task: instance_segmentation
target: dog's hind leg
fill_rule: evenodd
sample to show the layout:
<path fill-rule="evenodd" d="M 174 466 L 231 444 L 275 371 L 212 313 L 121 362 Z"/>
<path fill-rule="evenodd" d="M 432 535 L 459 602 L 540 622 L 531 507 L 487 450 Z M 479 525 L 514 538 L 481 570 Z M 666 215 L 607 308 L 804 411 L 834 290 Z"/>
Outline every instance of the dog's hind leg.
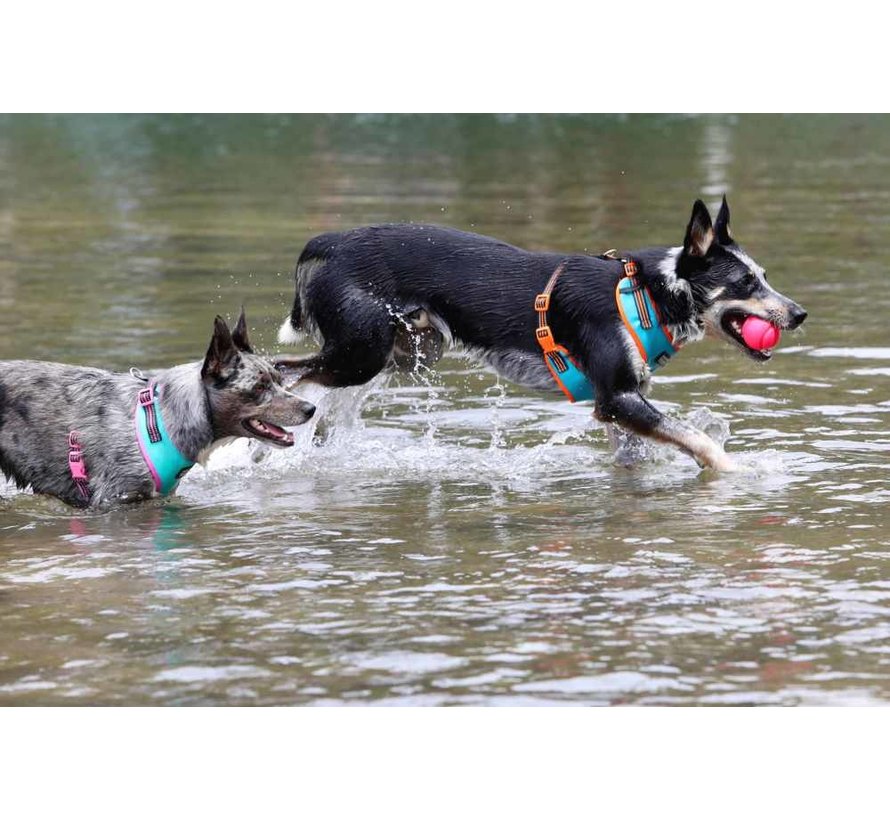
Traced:
<path fill-rule="evenodd" d="M 396 330 L 393 351 L 393 362 L 397 369 L 403 372 L 414 373 L 430 368 L 440 360 L 443 354 L 445 341 L 443 333 L 434 326 L 427 311 L 422 308 L 415 308 L 396 317 Z"/>
<path fill-rule="evenodd" d="M 276 357 L 274 361 L 275 368 L 284 374 L 292 386 L 302 381 L 313 382 L 327 386 L 323 377 L 325 369 L 325 359 L 321 352 L 310 356 L 299 357 L 283 356 Z"/>
<path fill-rule="evenodd" d="M 274 362 L 276 369 L 282 372 L 291 385 L 297 388 L 302 384 L 311 383 L 330 388 L 340 388 L 364 384 L 380 372 L 388 362 L 392 347 L 384 351 L 369 349 L 353 352 L 326 344 L 322 351 L 316 355 L 303 358 L 278 357 Z"/>
<path fill-rule="evenodd" d="M 338 317 L 338 313 L 331 313 L 331 320 L 326 322 L 319 318 L 319 328 L 324 341 L 321 351 L 316 355 L 300 358 L 278 357 L 274 365 L 298 385 L 305 382 L 315 383 L 326 387 L 337 388 L 364 384 L 374 377 L 387 365 L 392 353 L 396 334 L 393 318 L 386 308 L 369 299 L 354 307 L 357 319 L 353 321 L 344 321 Z"/>

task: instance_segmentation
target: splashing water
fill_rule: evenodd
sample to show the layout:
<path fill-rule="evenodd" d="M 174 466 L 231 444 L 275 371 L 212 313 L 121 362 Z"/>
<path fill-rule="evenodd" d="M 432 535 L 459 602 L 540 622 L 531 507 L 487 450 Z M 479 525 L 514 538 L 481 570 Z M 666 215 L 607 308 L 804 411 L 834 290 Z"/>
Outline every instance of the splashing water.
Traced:
<path fill-rule="evenodd" d="M 499 380 L 483 391 L 482 401 L 470 409 L 452 409 L 444 388 L 433 383 L 428 370 L 411 374 L 412 385 L 386 390 L 391 378 L 386 373 L 359 387 L 331 390 L 315 385 L 299 386 L 294 392 L 319 407 L 312 420 L 294 429 L 295 445 L 284 451 L 253 441 L 239 440 L 213 451 L 204 471 L 194 470 L 180 488 L 186 496 L 200 484 L 216 485 L 218 474 L 248 483 L 263 474 L 283 476 L 290 472 L 320 476 L 401 476 L 409 478 L 467 479 L 526 488 L 551 481 L 603 476 L 616 465 L 644 471 L 670 466 L 678 476 L 694 475 L 700 470 L 691 459 L 674 447 L 647 440 L 593 420 L 590 407 L 543 400 L 536 406 L 523 408 L 547 434 L 538 444 L 510 442 L 510 433 L 521 414 L 517 401 Z M 682 419 L 723 445 L 731 436 L 727 419 L 706 408 L 695 409 Z M 741 454 L 743 465 L 760 473 L 783 473 L 783 461 L 770 452 Z M 408 413 L 393 413 L 393 395 L 403 400 Z M 365 410 L 381 410 L 377 419 L 365 419 Z M 604 428 L 614 452 L 601 441 Z M 556 420 L 563 429 L 553 429 Z"/>
<path fill-rule="evenodd" d="M 180 492 L 188 494 L 190 486 L 209 480 L 223 471 L 229 479 L 239 472 L 247 482 L 260 473 L 284 474 L 292 471 L 329 475 L 394 475 L 459 479 L 472 478 L 494 482 L 529 482 L 542 473 L 558 474 L 599 471 L 608 467 L 608 454 L 589 446 L 590 430 L 582 428 L 552 432 L 541 444 L 507 447 L 502 414 L 507 392 L 499 384 L 485 392 L 487 409 L 467 414 L 466 422 L 478 421 L 491 432 L 486 447 L 479 441 L 465 445 L 461 437 L 440 435 L 439 421 L 453 413 L 444 401 L 439 401 L 434 386 L 399 391 L 407 397 L 412 421 L 421 420 L 410 425 L 369 423 L 364 420 L 362 410 L 379 401 L 388 377 L 383 375 L 363 386 L 334 390 L 310 386 L 295 390 L 300 397 L 317 404 L 318 409 L 312 420 L 294 429 L 295 445 L 287 450 L 274 449 L 256 441 L 241 439 L 213 451 L 203 471 L 194 470 L 181 485 Z M 585 416 L 585 428 L 593 428 Z"/>

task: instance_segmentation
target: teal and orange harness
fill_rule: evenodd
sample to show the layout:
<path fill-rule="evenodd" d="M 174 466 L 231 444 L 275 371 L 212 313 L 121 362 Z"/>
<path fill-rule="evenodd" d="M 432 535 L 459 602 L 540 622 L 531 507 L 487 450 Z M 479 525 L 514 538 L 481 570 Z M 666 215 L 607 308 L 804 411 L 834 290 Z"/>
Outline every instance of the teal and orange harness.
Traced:
<path fill-rule="evenodd" d="M 609 251 L 604 257 L 622 262 L 624 274 L 616 286 L 615 295 L 618 313 L 645 364 L 652 371 L 665 364 L 680 348 L 662 319 L 649 290 L 637 277 L 636 262 L 612 256 Z M 571 402 L 590 401 L 596 397 L 593 384 L 567 349 L 555 341 L 547 319 L 553 289 L 566 264 L 562 261 L 554 271 L 542 292 L 536 296 L 534 306 L 538 315 L 537 340 L 542 349 L 545 363 L 557 385 Z"/>

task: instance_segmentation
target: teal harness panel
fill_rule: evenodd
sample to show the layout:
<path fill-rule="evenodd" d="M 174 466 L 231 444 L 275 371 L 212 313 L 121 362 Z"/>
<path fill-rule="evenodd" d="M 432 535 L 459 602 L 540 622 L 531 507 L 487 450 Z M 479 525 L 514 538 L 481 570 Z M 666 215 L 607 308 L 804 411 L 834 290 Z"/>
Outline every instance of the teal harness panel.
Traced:
<path fill-rule="evenodd" d="M 180 479 L 196 463 L 184 457 L 172 441 L 165 427 L 160 408 L 157 385 L 152 381 L 148 387 L 140 391 L 135 412 L 135 424 L 137 439 L 142 455 L 152 476 L 156 491 L 161 495 L 166 495 L 174 491 Z"/>
<path fill-rule="evenodd" d="M 616 303 L 621 319 L 632 338 L 643 360 L 652 372 L 664 365 L 678 351 L 668 330 L 662 323 L 647 288 L 636 279 L 636 264 L 626 260 L 617 260 L 624 263 L 626 275 L 616 285 Z M 535 309 L 539 316 L 539 325 L 536 333 L 538 341 L 544 352 L 545 363 L 557 384 L 571 402 L 595 400 L 595 390 L 590 380 L 574 360 L 568 350 L 555 342 L 546 317 L 550 302 L 550 294 L 563 267 L 562 263 L 551 277 L 544 292 L 536 297 Z"/>
<path fill-rule="evenodd" d="M 594 400 L 595 394 L 593 385 L 586 375 L 573 360 L 567 351 L 556 349 L 545 354 L 545 359 L 551 373 L 566 396 L 571 402 L 588 401 Z"/>
<path fill-rule="evenodd" d="M 664 326 L 660 322 L 659 317 L 647 289 L 626 276 L 618 284 L 616 291 L 616 298 L 623 321 L 630 332 L 644 360 L 648 364 L 650 371 L 654 371 L 668 362 L 677 351 L 672 339 Z"/>

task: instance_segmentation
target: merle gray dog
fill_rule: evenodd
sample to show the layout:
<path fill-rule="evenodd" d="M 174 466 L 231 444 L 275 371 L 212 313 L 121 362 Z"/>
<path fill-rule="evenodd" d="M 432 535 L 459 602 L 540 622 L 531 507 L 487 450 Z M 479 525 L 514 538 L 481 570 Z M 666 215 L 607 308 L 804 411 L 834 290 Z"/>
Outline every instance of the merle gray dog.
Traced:
<path fill-rule="evenodd" d="M 55 496 L 77 507 L 104 507 L 172 493 L 182 475 L 206 454 L 213 443 L 233 437 L 250 437 L 281 447 L 293 446 L 293 436 L 282 427 L 302 424 L 312 416 L 316 408 L 283 388 L 280 375 L 268 361 L 254 352 L 249 342 L 243 309 L 233 332 L 219 315 L 215 320 L 213 336 L 205 359 L 157 372 L 150 381 L 134 369 L 127 374 L 47 362 L 23 361 L 0 362 L 0 470 L 20 487 Z"/>

